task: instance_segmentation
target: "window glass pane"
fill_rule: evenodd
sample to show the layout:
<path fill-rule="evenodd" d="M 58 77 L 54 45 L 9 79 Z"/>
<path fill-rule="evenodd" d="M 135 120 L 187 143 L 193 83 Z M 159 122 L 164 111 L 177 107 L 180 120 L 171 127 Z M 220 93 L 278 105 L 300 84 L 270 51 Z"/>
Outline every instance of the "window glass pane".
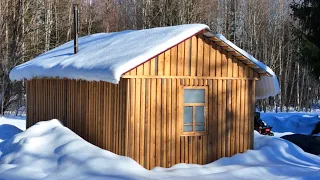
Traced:
<path fill-rule="evenodd" d="M 204 124 L 202 125 L 196 125 L 196 127 L 195 131 L 205 131 Z"/>
<path fill-rule="evenodd" d="M 184 89 L 184 103 L 205 103 L 205 89 Z"/>
<path fill-rule="evenodd" d="M 193 107 L 191 106 L 185 106 L 184 109 L 184 124 L 192 124 L 193 112 Z"/>
<path fill-rule="evenodd" d="M 204 107 L 202 106 L 196 106 L 196 122 L 204 122 Z"/>
<path fill-rule="evenodd" d="M 193 126 L 191 126 L 185 125 L 184 128 L 184 132 L 192 132 L 193 130 Z"/>

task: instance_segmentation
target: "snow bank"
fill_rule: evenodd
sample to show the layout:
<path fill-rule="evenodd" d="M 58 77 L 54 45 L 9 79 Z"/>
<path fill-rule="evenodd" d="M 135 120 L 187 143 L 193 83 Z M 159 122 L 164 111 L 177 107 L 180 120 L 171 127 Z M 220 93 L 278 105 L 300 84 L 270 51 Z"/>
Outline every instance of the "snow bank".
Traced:
<path fill-rule="evenodd" d="M 4 117 L 0 117 L 0 125 L 6 124 L 10 124 L 13 125 L 22 130 L 25 130 L 26 128 L 26 117 L 12 116 L 6 116 Z"/>
<path fill-rule="evenodd" d="M 5 143 L 1 150 L 2 154 L 0 158 L 0 179 L 53 179 L 86 179 L 105 177 L 112 179 L 116 179 L 128 177 L 131 179 L 140 179 L 139 174 L 148 174 L 148 171 L 143 168 L 133 160 L 129 158 L 116 155 L 108 151 L 105 151 L 85 141 L 66 127 L 62 126 L 58 120 L 52 120 L 45 122 L 41 122 L 31 127 L 24 132 L 17 135 Z M 126 172 L 122 176 L 122 172 Z"/>
<path fill-rule="evenodd" d="M 286 135 L 291 133 L 302 134 L 310 135 L 315 126 L 320 120 L 317 114 L 293 113 L 261 113 L 261 119 L 267 123 L 269 125 L 273 127 L 272 130 L 273 131 L 282 135 Z"/>
<path fill-rule="evenodd" d="M 86 180 L 105 179 L 191 179 L 199 180 L 200 179 L 258 179 L 262 177 L 265 179 L 320 179 L 320 157 L 309 154 L 304 152 L 298 147 L 289 142 L 279 138 L 262 136 L 255 133 L 255 150 L 247 151 L 229 158 L 224 158 L 206 165 L 184 164 L 178 164 L 170 168 L 161 168 L 157 167 L 150 171 L 146 170 L 130 158 L 116 155 L 108 151 L 103 150 L 85 141 L 66 127 L 62 126 L 58 120 L 50 120 L 52 121 L 41 122 L 35 125 L 23 132 L 4 142 L 4 146 L 0 150 L 0 180 L 20 180 L 43 179 L 47 180 L 78 179 Z"/>

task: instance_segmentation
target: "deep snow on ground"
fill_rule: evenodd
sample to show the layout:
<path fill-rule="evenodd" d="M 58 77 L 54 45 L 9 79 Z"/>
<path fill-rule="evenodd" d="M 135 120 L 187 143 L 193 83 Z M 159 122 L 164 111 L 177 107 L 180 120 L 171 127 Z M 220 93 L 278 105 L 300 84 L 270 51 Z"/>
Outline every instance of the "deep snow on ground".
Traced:
<path fill-rule="evenodd" d="M 279 137 L 290 134 L 301 134 L 310 135 L 315 126 L 319 121 L 320 123 L 319 114 L 317 113 L 303 113 L 295 112 L 293 113 L 261 113 L 261 119 L 267 123 L 268 125 L 273 127 L 272 130 L 275 134 L 275 136 Z"/>
<path fill-rule="evenodd" d="M 90 144 L 82 139 L 77 135 L 67 128 L 61 125 L 57 119 L 45 122 L 41 122 L 35 125 L 23 132 L 11 125 L 2 126 L 6 129 L 17 130 L 13 133 L 5 137 L 4 141 L 0 144 L 0 180 L 19 180 L 42 179 L 48 180 L 77 179 L 87 180 L 96 179 L 194 179 L 198 180 L 203 179 L 296 179 L 320 179 L 320 157 L 305 152 L 295 145 L 283 139 L 275 137 L 263 136 L 255 133 L 255 150 L 250 150 L 229 158 L 223 158 L 207 165 L 178 164 L 170 168 L 163 168 L 157 167 L 150 171 L 145 169 L 133 160 L 127 157 L 119 156 Z M 290 130 L 288 127 L 289 132 L 294 132 L 295 129 Z M 310 118 L 307 116 L 301 115 L 301 117 Z M 10 135 L 14 136 L 8 140 Z M 2 132 L 0 130 L 0 140 Z"/>
<path fill-rule="evenodd" d="M 22 130 L 25 130 L 26 128 L 26 117 L 20 116 L 13 116 L 1 117 L 0 115 L 0 126 L 4 124 L 9 124 L 13 125 Z"/>

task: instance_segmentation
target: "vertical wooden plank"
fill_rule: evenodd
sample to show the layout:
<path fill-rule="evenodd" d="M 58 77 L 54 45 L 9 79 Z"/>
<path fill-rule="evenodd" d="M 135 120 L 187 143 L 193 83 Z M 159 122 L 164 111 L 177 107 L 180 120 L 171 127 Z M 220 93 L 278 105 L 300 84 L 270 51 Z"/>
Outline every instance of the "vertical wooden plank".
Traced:
<path fill-rule="evenodd" d="M 240 98 L 241 109 L 240 110 L 241 115 L 239 119 L 240 125 L 242 127 L 244 126 L 244 123 L 245 119 L 244 121 L 245 116 L 244 111 L 245 113 L 245 109 L 244 105 L 245 107 L 244 101 L 245 101 L 244 97 L 245 85 L 244 80 L 240 80 L 241 85 L 240 90 L 241 93 Z M 244 146 L 244 132 L 243 128 L 241 128 L 240 133 L 240 137 L 239 135 L 240 144 L 239 142 L 240 147 L 239 147 L 240 152 L 243 152 Z"/>
<path fill-rule="evenodd" d="M 226 96 L 227 98 L 226 85 L 226 80 L 223 80 L 223 84 L 222 86 L 223 90 L 222 99 L 223 97 L 222 114 L 222 122 L 221 120 L 222 128 L 222 156 L 226 156 L 226 137 L 227 139 L 226 123 L 227 119 L 226 121 L 227 107 L 227 101 Z"/>
<path fill-rule="evenodd" d="M 210 70 L 211 66 L 210 61 L 210 51 L 211 47 L 209 43 L 209 41 L 205 41 L 204 44 L 204 53 L 203 58 L 204 56 L 204 62 L 203 64 L 204 68 L 203 72 L 203 76 L 210 76 Z"/>
<path fill-rule="evenodd" d="M 239 153 L 240 151 L 240 133 L 241 117 L 241 90 L 241 85 L 240 80 L 235 80 L 236 82 L 236 90 L 235 88 L 236 94 L 236 116 L 237 118 L 236 123 L 235 123 L 237 128 L 235 130 L 235 153 Z"/>
<path fill-rule="evenodd" d="M 183 74 L 184 76 L 188 76 L 191 75 L 191 55 L 190 57 L 191 50 L 190 52 L 191 48 L 191 40 L 190 38 L 188 39 L 184 42 L 184 61 Z"/>
<path fill-rule="evenodd" d="M 135 136 L 136 132 L 135 125 L 135 120 L 134 122 L 136 110 L 135 108 L 136 98 L 136 91 L 135 93 L 136 87 L 136 80 L 134 79 L 130 79 L 130 115 L 129 132 L 129 137 L 131 137 L 129 141 L 129 147 L 130 145 L 129 151 L 130 157 L 136 160 L 135 149 L 135 143 L 136 145 Z"/>
<path fill-rule="evenodd" d="M 203 65 L 204 61 L 203 57 L 204 53 L 204 45 L 203 40 L 200 35 L 197 39 L 198 41 L 197 40 L 198 45 L 197 56 L 197 69 L 196 76 L 202 76 L 203 74 L 203 69 L 204 69 Z"/>
<path fill-rule="evenodd" d="M 118 125 L 117 130 L 118 128 L 117 139 L 118 137 L 117 144 L 118 154 L 121 155 L 122 153 L 122 149 L 123 147 L 121 146 L 122 138 L 121 136 L 122 132 L 122 126 L 121 128 L 122 123 L 121 119 L 122 113 L 122 99 L 121 86 L 121 82 L 118 82 L 120 83 L 116 85 L 117 91 L 118 96 L 116 101 L 117 101 L 118 110 L 117 111 L 117 115 L 118 121 L 117 119 L 118 124 L 117 127 Z M 144 68 L 146 67 L 145 65 Z"/>
<path fill-rule="evenodd" d="M 96 111 L 96 98 L 97 90 L 97 86 L 95 82 L 90 82 L 92 89 L 91 98 L 92 102 L 91 104 L 92 106 L 91 111 L 90 113 L 92 118 L 93 124 L 93 125 L 90 130 L 91 130 L 92 137 L 92 141 L 94 145 L 97 145 L 97 137 L 96 139 L 97 133 L 97 128 Z M 71 101 L 71 106 L 73 109 L 73 101 Z M 72 119 L 74 119 L 74 114 L 72 111 Z M 73 82 L 72 84 L 72 93 L 73 91 Z M 114 149 L 111 150 L 114 151 Z"/>
<path fill-rule="evenodd" d="M 155 79 L 151 79 L 151 86 L 150 90 L 151 94 L 150 93 L 151 98 L 150 107 L 151 107 L 150 114 L 151 114 L 150 125 L 151 136 L 150 141 L 150 167 L 155 167 L 156 161 L 155 157 L 157 156 L 155 155 L 156 149 L 156 128 L 157 130 L 156 121 L 157 102 L 157 100 L 158 92 L 156 86 L 157 80 Z"/>
<path fill-rule="evenodd" d="M 41 98 L 38 98 L 38 109 L 37 107 L 38 115 L 38 122 L 43 120 L 42 117 L 42 106 L 41 102 L 42 98 L 43 98 L 41 94 L 42 86 L 41 79 L 38 80 L 37 89 L 37 95 Z"/>
<path fill-rule="evenodd" d="M 150 71 L 151 67 L 150 69 L 151 61 L 150 59 L 149 61 L 144 63 L 143 66 L 143 75 L 147 76 L 150 75 Z"/>
<path fill-rule="evenodd" d="M 174 75 L 183 76 L 186 64 L 185 64 L 187 60 L 185 58 L 185 43 L 183 42 L 179 44 L 178 43 L 177 50 L 177 55 L 176 60 L 177 58 L 176 67 L 176 72 L 177 70 L 176 74 L 171 73 L 171 75 Z M 171 71 L 174 69 L 172 66 Z M 188 66 L 187 67 L 188 69 Z"/>
<path fill-rule="evenodd" d="M 235 150 L 236 142 L 235 143 L 236 135 L 236 130 L 238 127 L 236 125 L 237 117 L 237 94 L 236 89 L 237 91 L 237 85 L 236 80 L 232 80 L 231 86 L 231 98 L 232 104 L 231 111 L 232 115 L 231 122 L 231 135 L 230 144 L 231 144 L 230 148 L 230 152 L 232 155 L 236 153 L 236 148 Z"/>
<path fill-rule="evenodd" d="M 181 148 L 180 147 L 181 151 L 179 154 L 181 155 L 180 162 L 181 163 L 186 163 L 185 154 L 185 146 L 184 141 L 185 143 L 184 138 L 185 137 L 181 137 L 181 139 L 179 136 L 179 140 L 176 140 L 180 142 Z M 180 161 L 175 161 L 178 162 Z M 176 151 L 177 153 L 177 150 Z"/>
<path fill-rule="evenodd" d="M 194 154 L 193 149 L 193 143 L 194 145 L 192 136 L 186 136 L 188 143 L 188 153 L 189 157 L 188 158 L 188 162 L 186 163 L 194 163 L 193 156 L 193 152 Z"/>
<path fill-rule="evenodd" d="M 164 70 L 164 75 L 167 76 L 165 75 L 169 76 L 171 71 L 170 72 L 171 67 L 171 63 L 170 59 L 171 53 L 171 49 L 167 50 L 164 54 L 165 54 L 164 67 L 163 66 Z"/>
<path fill-rule="evenodd" d="M 249 137 L 249 117 L 248 110 L 249 106 L 248 101 L 249 97 L 248 99 L 248 82 L 247 80 L 243 80 L 245 84 L 244 87 L 245 87 L 244 92 L 244 116 L 245 114 L 244 118 L 244 122 L 243 125 L 245 126 L 244 129 L 244 151 L 248 149 L 249 149 L 249 141 L 248 143 Z"/>
<path fill-rule="evenodd" d="M 167 158 L 167 134 L 166 130 L 167 124 L 167 108 L 166 110 L 167 103 L 166 99 L 168 92 L 167 94 L 166 83 L 167 79 L 162 79 L 161 82 L 162 99 L 161 106 L 161 111 L 162 115 L 161 122 L 161 130 L 162 134 L 161 137 L 162 137 L 161 142 L 162 146 L 161 147 L 161 166 L 165 166 Z"/>
<path fill-rule="evenodd" d="M 190 137 L 192 140 L 192 161 L 193 159 L 192 163 L 194 164 L 198 164 L 198 152 L 199 154 L 198 149 L 198 138 L 200 137 L 196 136 L 190 136 Z"/>
<path fill-rule="evenodd" d="M 216 51 L 216 75 L 217 77 L 221 77 L 222 75 L 222 71 L 221 73 L 222 69 L 222 63 L 221 61 L 222 57 L 221 59 L 222 55 L 222 51 L 220 46 L 218 45 L 216 45 L 217 50 Z"/>
<path fill-rule="evenodd" d="M 146 149 L 144 148 L 145 138 L 144 139 L 145 135 L 145 115 L 146 111 L 145 106 L 146 95 L 145 88 L 146 86 L 145 79 L 141 79 L 141 86 L 140 95 L 141 93 L 140 102 L 140 128 L 140 138 L 139 136 L 140 142 L 140 147 L 139 151 L 140 157 L 140 164 L 143 166 L 145 166 L 145 151 Z"/>
<path fill-rule="evenodd" d="M 228 65 L 227 52 L 223 49 L 221 50 L 222 54 L 221 64 L 222 70 L 221 70 L 222 72 L 222 77 L 227 77 L 228 75 Z"/>
<path fill-rule="evenodd" d="M 244 77 L 244 66 L 242 62 L 238 61 L 238 74 L 240 78 L 243 77 Z"/>
<path fill-rule="evenodd" d="M 213 116 L 213 99 L 214 101 L 213 92 L 213 81 L 211 80 L 209 80 L 208 93 L 208 119 L 207 129 L 208 133 L 207 146 L 207 158 L 206 162 L 212 162 L 213 160 L 213 131 L 214 125 L 213 127 L 213 122 L 215 119 Z"/>
<path fill-rule="evenodd" d="M 114 153 L 115 151 L 118 155 L 119 153 L 119 89 L 119 85 L 112 84 L 113 87 L 115 92 L 114 95 L 115 93 L 115 102 L 114 100 L 115 104 L 114 117 L 114 123 L 115 121 L 114 126 L 115 130 L 114 137 L 115 137 L 114 144 L 115 148 Z M 141 67 L 143 67 L 142 65 Z"/>
<path fill-rule="evenodd" d="M 166 84 L 166 89 L 167 93 L 166 98 L 167 98 L 166 103 L 166 110 L 167 108 L 166 117 L 167 121 L 166 126 L 166 133 L 167 141 L 166 145 L 167 149 L 166 148 L 167 156 L 166 154 L 167 160 L 167 161 L 165 164 L 166 167 L 170 167 L 172 164 L 172 159 L 171 159 L 174 152 L 174 150 L 172 150 L 173 146 L 173 145 L 171 144 L 175 142 L 172 142 L 172 129 L 176 127 L 172 127 L 173 122 L 172 117 L 172 107 L 173 109 L 172 102 L 172 81 L 171 79 L 167 79 Z"/>
<path fill-rule="evenodd" d="M 232 127 L 233 117 L 232 110 L 232 80 L 227 80 L 226 90 L 227 92 L 227 109 L 226 126 L 227 137 L 226 148 L 226 154 L 227 156 L 231 156 L 232 142 L 231 138 L 232 130 L 233 130 Z M 232 76 L 232 71 L 231 74 Z"/>
<path fill-rule="evenodd" d="M 100 139 L 101 145 L 103 148 L 107 148 L 105 146 L 105 137 L 104 135 L 106 130 L 105 125 L 105 104 L 106 104 L 104 96 L 105 94 L 105 86 L 106 82 L 100 82 L 100 99 L 99 97 L 100 103 L 100 111 L 99 115 L 100 119 Z M 81 103 L 81 101 L 80 97 L 81 92 L 80 90 L 79 96 L 78 96 Z M 76 84 L 78 84 L 78 87 L 80 87 L 80 82 Z M 81 112 L 77 113 L 80 114 L 80 113 Z M 78 118 L 81 119 L 81 117 Z M 80 89 L 81 91 L 81 88 L 79 88 Z"/>
<path fill-rule="evenodd" d="M 157 68 L 157 72 L 159 76 L 165 75 L 164 74 L 164 65 L 165 57 L 164 53 L 161 53 L 161 54 L 157 56 L 157 61 L 158 63 Z"/>
<path fill-rule="evenodd" d="M 131 128 L 130 124 L 131 124 L 131 90 L 131 85 L 130 83 L 131 79 L 123 79 L 125 80 L 126 88 L 126 97 L 125 101 L 126 107 L 126 113 L 125 122 L 126 120 L 125 127 L 125 156 L 132 157 L 131 154 L 131 146 L 129 146 L 129 141 L 131 141 L 131 136 L 132 136 L 130 132 L 131 132 L 130 128 Z"/>
<path fill-rule="evenodd" d="M 156 75 L 156 63 L 155 65 L 156 61 L 155 59 L 157 58 L 152 58 L 154 59 L 150 60 L 150 75 L 152 76 Z"/>
<path fill-rule="evenodd" d="M 223 120 L 223 80 L 218 80 L 218 117 L 217 121 L 218 131 L 218 147 L 218 157 L 216 158 L 220 158 L 222 157 L 223 149 L 222 145 L 223 143 L 223 136 L 224 136 L 223 132 L 223 128 L 222 124 Z"/>
<path fill-rule="evenodd" d="M 227 70 L 228 68 L 227 73 L 227 77 L 233 77 L 233 67 L 234 63 L 233 65 L 232 54 L 229 52 L 227 52 Z"/>
<path fill-rule="evenodd" d="M 134 121 L 135 127 L 134 125 L 135 131 L 135 144 L 134 142 L 135 150 L 135 154 L 134 159 L 140 164 L 141 162 L 140 157 L 140 118 L 140 111 L 141 89 L 141 79 L 136 79 L 136 88 L 135 93 L 136 91 L 135 111 L 136 111 L 135 114 Z"/>
<path fill-rule="evenodd" d="M 177 72 L 178 64 L 180 60 L 178 60 L 178 46 L 175 46 L 171 48 L 170 53 L 169 66 L 167 66 L 165 67 L 169 70 L 166 70 L 171 72 L 167 73 L 172 76 L 176 76 L 177 74 Z"/>
<path fill-rule="evenodd" d="M 210 52 L 210 59 L 209 63 L 210 63 L 209 75 L 212 76 L 216 76 L 216 63 L 217 51 L 217 47 L 215 43 L 210 42 L 210 48 L 209 46 Z"/>
<path fill-rule="evenodd" d="M 172 124 L 172 165 L 175 164 L 179 162 L 181 162 L 180 147 L 180 136 L 178 128 L 181 126 L 179 122 L 180 121 L 179 114 L 179 110 L 181 107 L 180 108 L 178 87 L 179 80 L 175 79 L 173 79 L 172 82 Z"/>
<path fill-rule="evenodd" d="M 238 65 L 238 60 L 234 57 L 232 57 L 232 62 L 233 66 L 232 73 L 232 77 L 239 77 L 238 68 L 239 70 Z"/>
<path fill-rule="evenodd" d="M 145 97 L 146 95 L 145 104 L 145 108 L 146 112 L 145 119 L 145 135 L 144 148 L 146 152 L 145 153 L 145 167 L 148 169 L 150 169 L 150 151 L 151 143 L 150 139 L 151 135 L 151 120 L 150 122 L 151 116 L 150 117 L 151 111 L 151 107 L 150 109 L 151 101 L 151 94 L 150 89 L 151 86 L 150 79 L 145 79 L 146 83 L 145 84 Z"/>
<path fill-rule="evenodd" d="M 198 44 L 197 46 L 197 40 L 196 36 L 193 36 L 191 39 L 191 46 L 192 44 L 191 51 L 191 64 L 190 75 L 192 76 L 196 76 L 197 64 L 197 50 L 198 46 L 197 48 Z"/>
<path fill-rule="evenodd" d="M 177 79 L 173 79 L 172 82 L 172 109 L 173 107 L 172 114 L 172 142 L 173 140 L 172 146 L 173 150 L 172 159 L 172 164 L 175 164 L 179 162 L 185 162 L 181 159 L 184 159 L 184 155 L 182 155 L 184 152 L 184 147 L 182 144 L 180 147 L 180 143 L 182 140 L 182 138 L 180 138 L 180 131 L 178 130 L 181 126 L 180 123 L 181 119 L 179 118 L 180 110 L 180 104 L 181 104 L 179 100 L 179 85 L 180 81 Z M 178 70 L 177 75 L 181 76 L 190 74 L 189 73 L 190 59 L 189 60 L 190 50 L 190 39 L 189 39 L 184 42 L 179 44 L 178 49 Z"/>
<path fill-rule="evenodd" d="M 252 107 L 253 107 L 251 103 L 252 103 L 252 80 L 248 80 L 247 83 L 248 90 L 247 93 L 248 93 L 247 96 L 247 101 L 248 117 L 248 132 L 247 136 L 248 140 L 247 149 L 251 149 L 251 145 L 252 141 L 251 137 L 251 133 L 253 130 L 251 125 L 252 118 L 254 114 L 253 112 L 254 112 Z"/>
<path fill-rule="evenodd" d="M 128 138 L 127 133 L 126 135 L 128 127 L 127 126 L 128 121 L 127 118 L 129 114 L 128 111 L 129 107 L 128 103 L 128 99 L 129 97 L 127 91 L 128 93 L 128 83 L 127 85 L 128 79 L 122 79 L 123 84 L 122 90 L 123 88 L 123 93 L 124 97 L 122 103 L 124 108 L 123 113 L 123 120 L 122 118 L 123 124 L 123 148 L 123 155 L 126 156 L 127 151 L 128 147 L 126 142 Z"/>
<path fill-rule="evenodd" d="M 161 107 L 161 99 L 162 95 L 161 88 L 161 79 L 157 79 L 156 86 L 156 92 L 157 96 L 156 103 L 156 120 L 155 118 L 156 126 L 156 151 L 155 155 L 156 157 L 155 162 L 155 166 L 159 166 L 162 164 L 160 164 L 161 142 L 161 122 L 162 118 Z"/>
<path fill-rule="evenodd" d="M 252 107 L 250 108 L 254 111 L 253 112 L 251 116 L 251 127 L 252 129 L 250 133 L 251 133 L 251 138 L 250 136 L 251 142 L 250 148 L 253 149 L 254 147 L 254 120 L 255 104 L 255 91 L 256 81 L 254 80 L 252 80 L 252 85 L 251 90 L 252 88 L 251 97 L 251 103 Z"/>

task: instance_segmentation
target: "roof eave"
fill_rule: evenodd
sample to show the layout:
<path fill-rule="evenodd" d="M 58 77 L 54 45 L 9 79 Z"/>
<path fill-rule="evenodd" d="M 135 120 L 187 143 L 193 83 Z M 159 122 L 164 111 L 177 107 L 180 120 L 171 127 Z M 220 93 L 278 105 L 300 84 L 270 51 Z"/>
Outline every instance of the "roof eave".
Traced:
<path fill-rule="evenodd" d="M 250 58 L 240 52 L 232 47 L 226 42 L 218 37 L 210 31 L 209 30 L 205 30 L 207 31 L 203 32 L 203 35 L 207 37 L 223 48 L 225 50 L 228 52 L 231 52 L 234 57 L 235 57 L 246 65 L 250 67 L 255 70 L 258 74 L 272 77 L 273 75 L 268 72 L 263 68 L 261 67 L 256 63 L 250 60 Z"/>

